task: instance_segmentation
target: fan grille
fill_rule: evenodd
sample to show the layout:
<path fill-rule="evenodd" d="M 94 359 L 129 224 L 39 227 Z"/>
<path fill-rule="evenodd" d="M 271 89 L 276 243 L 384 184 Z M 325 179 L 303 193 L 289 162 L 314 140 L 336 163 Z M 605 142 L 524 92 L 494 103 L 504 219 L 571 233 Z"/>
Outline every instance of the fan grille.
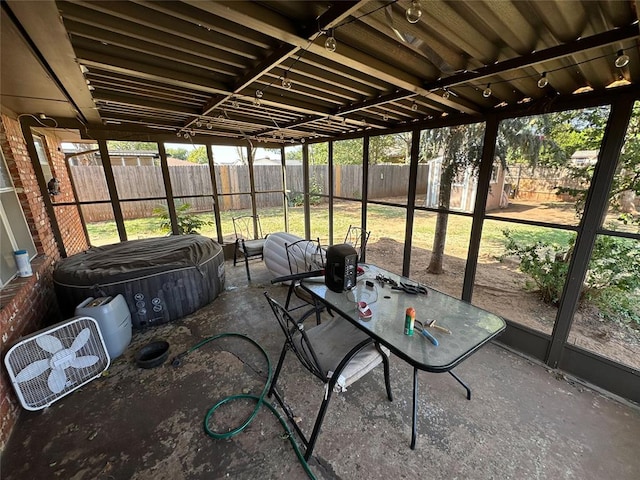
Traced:
<path fill-rule="evenodd" d="M 17 394 L 24 408 L 30 410 L 42 409 L 98 376 L 109 367 L 110 360 L 97 323 L 92 317 L 78 317 L 33 334 L 23 339 L 10 349 L 5 358 L 5 363 Z M 24 381 L 16 381 L 16 377 L 22 370 L 38 361 L 51 359 L 54 354 L 45 350 L 37 343 L 37 339 L 47 335 L 57 338 L 64 349 L 69 349 L 80 333 L 87 328 L 90 334 L 87 341 L 75 351 L 75 357 L 95 356 L 99 359 L 92 366 L 77 368 L 71 365 L 63 369 L 67 380 L 61 391 L 55 393 L 50 390 L 48 383 L 48 377 L 52 371 L 50 367 L 35 377 Z"/>

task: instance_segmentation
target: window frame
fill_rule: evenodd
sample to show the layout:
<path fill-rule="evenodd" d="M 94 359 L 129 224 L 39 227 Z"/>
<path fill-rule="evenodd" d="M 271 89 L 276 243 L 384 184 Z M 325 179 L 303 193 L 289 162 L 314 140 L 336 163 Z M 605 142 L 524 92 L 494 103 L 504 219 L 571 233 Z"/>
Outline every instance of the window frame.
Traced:
<path fill-rule="evenodd" d="M 41 169 L 46 182 L 48 182 L 54 177 L 54 173 L 51 164 L 46 146 L 46 142 L 39 136 L 34 134 L 33 139 L 35 148 L 38 158 Z"/>
<path fill-rule="evenodd" d="M 17 266 L 12 266 L 14 251 L 23 249 L 28 251 L 30 260 L 38 254 L 23 210 L 5 160 L 4 153 L 0 149 L 0 173 L 3 177 L 3 182 L 0 186 L 0 229 L 2 236 L 7 238 L 10 242 L 0 242 L 0 267 L 4 267 L 0 273 L 0 290 L 17 276 Z M 12 213 L 12 221 L 9 220 L 8 210 Z M 27 243 L 27 245 L 20 244 Z"/>

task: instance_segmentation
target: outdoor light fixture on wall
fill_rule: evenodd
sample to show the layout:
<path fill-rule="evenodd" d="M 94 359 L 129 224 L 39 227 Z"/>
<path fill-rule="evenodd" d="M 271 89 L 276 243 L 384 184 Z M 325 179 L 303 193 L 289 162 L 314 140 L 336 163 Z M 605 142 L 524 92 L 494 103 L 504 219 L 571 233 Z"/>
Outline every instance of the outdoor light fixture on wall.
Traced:
<path fill-rule="evenodd" d="M 52 178 L 51 178 L 47 184 L 48 193 L 53 196 L 59 195 L 61 193 L 60 190 L 60 183 L 58 179 L 54 177 Z"/>

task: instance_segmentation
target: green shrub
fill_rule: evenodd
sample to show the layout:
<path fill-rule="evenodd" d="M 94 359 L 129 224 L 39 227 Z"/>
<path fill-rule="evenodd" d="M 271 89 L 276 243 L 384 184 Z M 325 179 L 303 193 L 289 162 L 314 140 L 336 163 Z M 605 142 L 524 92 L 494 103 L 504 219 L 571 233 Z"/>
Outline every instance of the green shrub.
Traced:
<path fill-rule="evenodd" d="M 322 188 L 315 176 L 310 179 L 309 190 L 309 201 L 310 205 L 317 205 L 321 203 L 322 199 L 320 195 L 322 192 Z M 295 192 L 287 196 L 288 202 L 288 207 L 298 207 L 304 205 L 304 194 L 300 192 Z"/>
<path fill-rule="evenodd" d="M 599 235 L 595 242 L 588 270 L 581 291 L 581 299 L 597 306 L 606 318 L 627 323 L 640 324 L 640 242 L 630 239 Z M 531 276 L 544 301 L 551 304 L 557 304 L 561 296 L 568 270 L 569 262 L 573 249 L 573 238 L 562 244 L 549 242 L 544 240 L 519 239 L 511 232 L 507 230 L 502 232 L 507 239 L 506 254 L 516 256 L 520 259 L 519 270 Z"/>
<path fill-rule="evenodd" d="M 610 287 L 615 287 L 625 291 L 632 291 L 640 289 L 640 242 L 630 239 L 599 235 L 596 240 L 584 285 L 589 290 L 601 290 Z"/>
<path fill-rule="evenodd" d="M 176 214 L 179 234 L 198 234 L 200 229 L 204 226 L 213 224 L 212 222 L 204 220 L 189 211 L 191 207 L 189 203 L 181 203 L 176 206 Z M 153 214 L 161 219 L 160 229 L 168 234 L 172 232 L 168 209 L 165 205 L 159 205 L 153 209 Z"/>
<path fill-rule="evenodd" d="M 585 295 L 585 299 L 591 304 L 598 308 L 603 319 L 625 324 L 640 330 L 640 291 L 637 291 L 632 294 L 628 291 L 617 288 L 609 288 L 603 291 L 593 292 Z"/>
<path fill-rule="evenodd" d="M 568 261 L 572 245 L 560 245 L 539 240 L 532 243 L 517 240 L 510 231 L 504 229 L 503 233 L 507 239 L 506 250 L 506 255 L 516 255 L 520 261 L 519 269 L 531 276 L 544 301 L 551 304 L 557 304 L 560 298 L 568 269 Z"/>

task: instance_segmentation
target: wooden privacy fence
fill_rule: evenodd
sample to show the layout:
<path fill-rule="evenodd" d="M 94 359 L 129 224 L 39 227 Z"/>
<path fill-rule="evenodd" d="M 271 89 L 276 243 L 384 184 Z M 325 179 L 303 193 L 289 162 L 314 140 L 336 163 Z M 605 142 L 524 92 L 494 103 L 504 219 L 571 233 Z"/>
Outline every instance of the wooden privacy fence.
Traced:
<path fill-rule="evenodd" d="M 118 194 L 125 219 L 149 217 L 159 205 L 166 206 L 166 195 L 160 166 L 114 166 L 113 171 Z M 174 197 L 187 197 L 180 200 L 189 203 L 193 212 L 207 212 L 213 210 L 211 178 L 208 165 L 195 165 L 189 166 L 168 166 Z M 539 200 L 555 197 L 555 186 L 575 184 L 567 169 L 535 169 L 512 167 L 506 177 L 519 198 Z M 229 166 L 215 166 L 215 175 L 218 192 L 221 211 L 251 209 L 249 171 L 248 166 Z M 406 197 L 409 183 L 409 165 L 369 165 L 368 199 L 384 199 L 396 197 Z M 103 168 L 99 166 L 70 166 L 71 171 L 80 202 L 109 201 L 110 197 Z M 282 171 L 280 166 L 269 166 L 259 165 L 254 167 L 254 176 L 257 208 L 281 207 L 283 200 L 281 193 L 258 193 L 273 190 L 282 190 Z M 359 165 L 336 165 L 334 169 L 334 196 L 361 199 L 363 168 Z M 309 172 L 311 193 L 329 194 L 328 165 L 310 165 Z M 110 203 L 82 206 L 86 222 L 113 220 L 113 215 Z M 303 191 L 303 175 L 302 166 L 286 166 L 286 179 L 289 196 Z M 427 185 L 429 169 L 427 165 L 419 164 L 417 175 L 418 195 L 424 195 L 424 189 Z M 155 197 L 159 200 L 137 200 Z M 208 195 L 197 199 L 195 195 Z"/>
<path fill-rule="evenodd" d="M 121 208 L 125 219 L 149 217 L 158 205 L 166 206 L 166 195 L 160 166 L 114 166 L 113 170 L 118 196 L 121 201 Z M 191 197 L 180 200 L 189 203 L 193 212 L 213 211 L 213 197 L 195 198 L 194 195 L 213 195 L 208 165 L 188 166 L 168 166 L 173 195 L 177 197 Z M 221 211 L 251 209 L 249 171 L 248 166 L 215 166 L 215 175 L 218 193 L 231 195 L 221 195 L 219 199 Z M 409 176 L 409 165 L 371 165 L 369 169 L 369 198 L 374 199 L 406 195 Z M 78 195 L 78 200 L 83 202 L 106 201 L 110 198 L 102 166 L 70 166 L 71 172 Z M 267 166 L 259 165 L 254 167 L 254 177 L 257 208 L 281 207 L 283 200 L 281 193 L 258 193 L 263 191 L 282 190 L 282 171 L 280 166 Z M 362 166 L 354 165 L 334 166 L 335 195 L 352 198 L 362 198 Z M 309 175 L 312 193 L 328 194 L 328 167 L 324 165 L 311 165 Z M 113 215 L 110 203 L 82 206 L 86 222 L 113 220 Z M 287 190 L 294 193 L 303 191 L 303 177 L 302 166 L 286 166 Z M 426 180 L 426 166 L 420 166 L 418 177 L 422 185 Z M 155 197 L 162 198 L 158 200 L 136 200 Z"/>
<path fill-rule="evenodd" d="M 518 165 L 514 166 L 510 166 L 505 175 L 505 181 L 510 184 L 512 197 L 526 200 L 543 202 L 546 201 L 573 201 L 576 199 L 568 194 L 557 195 L 557 187 L 574 188 L 578 189 L 586 187 L 581 186 L 579 180 L 572 178 L 572 171 L 567 168 L 539 167 L 533 167 Z"/>

